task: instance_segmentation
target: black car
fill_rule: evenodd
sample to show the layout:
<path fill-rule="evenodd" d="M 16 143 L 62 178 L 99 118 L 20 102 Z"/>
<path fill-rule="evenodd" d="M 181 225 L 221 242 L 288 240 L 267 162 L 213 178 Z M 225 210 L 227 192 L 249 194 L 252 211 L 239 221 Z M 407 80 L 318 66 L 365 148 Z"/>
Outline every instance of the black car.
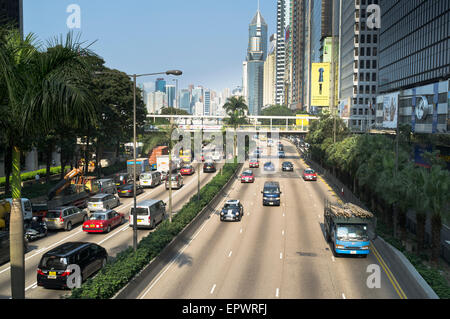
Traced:
<path fill-rule="evenodd" d="M 290 162 L 283 162 L 282 165 L 282 171 L 294 171 L 294 167 L 292 163 Z"/>
<path fill-rule="evenodd" d="M 284 151 L 284 147 L 283 144 L 278 144 L 278 151 Z"/>
<path fill-rule="evenodd" d="M 275 171 L 275 167 L 273 163 L 271 162 L 266 162 L 264 165 L 264 171 Z"/>
<path fill-rule="evenodd" d="M 220 213 L 220 220 L 223 221 L 240 221 L 242 218 L 244 214 L 244 210 L 243 206 L 240 202 L 239 200 L 228 200 L 225 204 Z"/>
<path fill-rule="evenodd" d="M 133 184 L 128 184 L 119 188 L 118 193 L 119 197 L 133 197 L 134 195 L 134 188 Z M 136 195 L 142 194 L 144 191 L 143 187 L 140 185 L 136 185 Z"/>
<path fill-rule="evenodd" d="M 205 162 L 203 166 L 203 172 L 206 173 L 211 173 L 216 172 L 216 168 L 214 163 L 212 162 Z"/>
<path fill-rule="evenodd" d="M 80 273 L 79 281 L 81 283 L 101 269 L 106 265 L 108 257 L 106 249 L 96 244 L 87 242 L 67 242 L 47 252 L 42 256 L 37 269 L 37 285 L 46 288 L 55 288 L 70 289 L 76 287 L 70 284 L 73 279 L 71 275 L 75 276 L 73 269 L 74 265 L 79 267 Z"/>

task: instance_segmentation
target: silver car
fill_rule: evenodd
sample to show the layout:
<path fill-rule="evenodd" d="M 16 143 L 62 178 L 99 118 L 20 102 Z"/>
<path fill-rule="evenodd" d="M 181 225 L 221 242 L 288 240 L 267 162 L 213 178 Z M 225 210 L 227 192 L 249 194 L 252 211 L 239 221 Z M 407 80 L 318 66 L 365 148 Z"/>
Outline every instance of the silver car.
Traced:
<path fill-rule="evenodd" d="M 112 208 L 114 208 L 120 205 L 120 199 L 114 195 L 110 194 L 101 193 L 94 196 L 92 196 L 88 201 L 88 209 L 91 213 L 91 211 L 108 210 Z"/>
<path fill-rule="evenodd" d="M 60 207 L 48 211 L 44 220 L 46 223 L 48 229 L 64 229 L 70 231 L 75 224 L 82 223 L 88 219 L 88 214 L 87 210 L 82 210 L 77 207 L 73 206 L 69 206 L 65 207 Z"/>

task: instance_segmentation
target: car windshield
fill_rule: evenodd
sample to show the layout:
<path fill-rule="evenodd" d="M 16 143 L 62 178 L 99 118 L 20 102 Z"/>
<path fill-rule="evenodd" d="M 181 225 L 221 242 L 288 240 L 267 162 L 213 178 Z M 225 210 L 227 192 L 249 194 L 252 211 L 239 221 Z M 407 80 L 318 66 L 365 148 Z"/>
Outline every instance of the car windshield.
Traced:
<path fill-rule="evenodd" d="M 293 165 L 289 162 L 284 162 L 283 165 L 288 166 Z"/>
<path fill-rule="evenodd" d="M 40 268 L 53 269 L 66 269 L 67 265 L 68 265 L 67 258 L 63 258 L 58 256 L 44 256 L 41 261 Z"/>
<path fill-rule="evenodd" d="M 60 216 L 60 211 L 49 211 L 48 213 L 47 211 L 46 217 L 49 218 L 59 218 Z"/>
<path fill-rule="evenodd" d="M 142 215 L 147 216 L 148 214 L 148 209 L 146 208 L 141 208 L 137 207 L 136 210 L 136 215 L 139 216 L 144 216 Z M 133 216 L 134 212 L 134 208 L 131 208 L 130 216 Z"/>
<path fill-rule="evenodd" d="M 265 187 L 264 192 L 265 193 L 274 194 L 278 194 L 279 192 L 279 188 L 277 187 Z"/>
<path fill-rule="evenodd" d="M 270 162 L 266 163 L 265 162 L 265 166 L 272 166 L 274 165 Z"/>
<path fill-rule="evenodd" d="M 313 174 L 316 172 L 313 170 L 305 170 L 305 174 Z"/>
<path fill-rule="evenodd" d="M 249 161 L 253 163 L 257 162 L 257 159 L 252 159 Z"/>
<path fill-rule="evenodd" d="M 338 240 L 349 241 L 365 241 L 369 239 L 368 237 L 367 226 L 366 224 L 338 224 L 337 227 L 337 238 Z"/>
<path fill-rule="evenodd" d="M 254 174 L 250 171 L 245 171 L 245 173 L 244 171 L 242 175 L 245 176 L 251 176 Z"/>
<path fill-rule="evenodd" d="M 151 179 L 151 174 L 141 174 L 140 177 L 140 179 Z"/>
<path fill-rule="evenodd" d="M 184 166 L 183 169 L 190 169 L 193 167 L 189 166 Z"/>
<path fill-rule="evenodd" d="M 225 203 L 224 209 L 235 209 L 239 207 L 238 204 L 234 203 L 233 204 L 227 203 L 226 205 Z"/>
<path fill-rule="evenodd" d="M 101 214 L 95 213 L 88 219 L 91 220 L 107 220 L 106 214 Z"/>
<path fill-rule="evenodd" d="M 178 180 L 178 176 L 176 175 L 172 175 L 171 178 L 172 181 L 177 181 Z"/>

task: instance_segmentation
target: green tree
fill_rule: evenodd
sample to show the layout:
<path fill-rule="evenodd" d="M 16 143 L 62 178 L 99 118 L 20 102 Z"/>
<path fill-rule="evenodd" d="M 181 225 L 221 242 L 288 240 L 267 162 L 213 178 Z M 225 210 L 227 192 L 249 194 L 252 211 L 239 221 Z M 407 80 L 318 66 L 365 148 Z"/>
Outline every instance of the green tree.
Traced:
<path fill-rule="evenodd" d="M 68 34 L 65 41 L 61 38 L 48 43 L 48 50 L 40 51 L 35 47 L 36 43 L 33 36 L 29 35 L 23 39 L 18 31 L 13 29 L 1 29 L 0 34 L 0 82 L 5 89 L 8 100 L 7 110 L 6 114 L 8 119 L 1 124 L 7 131 L 9 143 L 12 147 L 12 193 L 13 203 L 10 216 L 11 266 L 11 289 L 13 298 L 24 298 L 24 237 L 23 214 L 20 203 L 21 192 L 20 167 L 21 141 L 38 134 L 45 134 L 54 128 L 54 124 L 61 121 L 90 123 L 96 119 L 96 111 L 93 102 L 94 98 L 83 83 L 90 75 L 90 71 L 80 56 L 91 53 L 74 40 L 72 34 Z"/>
<path fill-rule="evenodd" d="M 233 155 L 236 161 L 237 155 L 237 137 L 236 133 L 238 125 L 248 124 L 248 120 L 246 116 L 248 111 L 248 107 L 243 96 L 234 96 L 229 98 L 228 98 L 226 102 L 223 107 L 227 113 L 228 117 L 224 119 L 224 123 L 228 125 L 232 125 L 235 131 L 234 138 Z"/>

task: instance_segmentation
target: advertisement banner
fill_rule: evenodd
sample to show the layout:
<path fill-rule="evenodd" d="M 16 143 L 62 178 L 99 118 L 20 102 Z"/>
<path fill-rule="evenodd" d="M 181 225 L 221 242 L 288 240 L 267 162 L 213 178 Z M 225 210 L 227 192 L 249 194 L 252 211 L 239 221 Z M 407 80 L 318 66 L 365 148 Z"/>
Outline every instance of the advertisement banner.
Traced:
<path fill-rule="evenodd" d="M 398 101 L 399 93 L 391 93 L 393 94 L 388 94 L 384 96 L 383 97 L 383 127 L 386 128 L 395 129 L 397 128 L 398 114 Z"/>
<path fill-rule="evenodd" d="M 331 63 L 312 63 L 311 72 L 311 105 L 314 106 L 329 107 L 330 87 L 330 73 Z"/>
<path fill-rule="evenodd" d="M 339 106 L 340 117 L 343 118 L 350 118 L 350 98 L 340 101 Z"/>

